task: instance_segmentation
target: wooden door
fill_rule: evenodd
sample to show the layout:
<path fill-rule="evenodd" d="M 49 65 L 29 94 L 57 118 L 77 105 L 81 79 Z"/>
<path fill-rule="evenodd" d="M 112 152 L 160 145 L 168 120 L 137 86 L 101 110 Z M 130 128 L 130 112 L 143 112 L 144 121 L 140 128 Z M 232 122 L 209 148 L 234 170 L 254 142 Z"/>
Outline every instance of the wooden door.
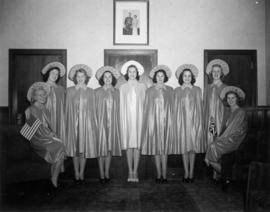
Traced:
<path fill-rule="evenodd" d="M 246 94 L 246 99 L 243 106 L 257 106 L 257 54 L 256 50 L 204 50 L 204 69 L 205 71 L 207 66 L 208 62 L 214 59 L 222 59 L 228 63 L 230 69 L 230 73 L 225 77 L 224 82 L 229 85 L 233 85 L 241 88 Z M 205 85 L 208 84 L 208 76 L 204 71 L 204 81 Z"/>
<path fill-rule="evenodd" d="M 26 98 L 27 92 L 32 83 L 39 81 L 43 81 L 41 73 L 42 68 L 47 64 L 54 61 L 62 62 L 66 67 L 66 59 L 67 51 L 63 49 L 59 50 L 39 49 L 10 49 L 9 52 L 9 121 L 11 125 L 17 123 L 17 119 L 23 118 L 25 109 L 30 105 Z M 65 87 L 66 87 L 66 75 L 60 79 L 59 83 Z"/>

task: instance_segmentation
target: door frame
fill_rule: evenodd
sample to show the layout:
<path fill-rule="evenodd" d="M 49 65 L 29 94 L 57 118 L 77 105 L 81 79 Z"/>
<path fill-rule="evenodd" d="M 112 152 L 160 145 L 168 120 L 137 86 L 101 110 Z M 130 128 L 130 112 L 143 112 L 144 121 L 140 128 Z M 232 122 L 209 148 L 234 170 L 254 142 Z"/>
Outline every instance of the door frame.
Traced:
<path fill-rule="evenodd" d="M 8 91 L 9 107 L 8 105 L 9 111 L 9 123 L 15 123 L 14 117 L 15 117 L 17 111 L 14 110 L 14 108 L 17 108 L 17 102 L 15 96 L 14 84 L 17 83 L 13 80 L 16 72 L 13 61 L 17 55 L 44 55 L 49 56 L 51 55 L 62 56 L 63 60 L 63 64 L 66 68 L 67 58 L 67 50 L 65 49 L 9 49 L 9 86 Z M 66 76 L 65 74 L 64 85 L 62 86 L 66 87 Z"/>
<path fill-rule="evenodd" d="M 205 49 L 204 52 L 204 85 L 205 87 L 208 83 L 208 77 L 206 73 L 206 69 L 208 62 L 209 56 L 212 55 L 251 55 L 253 59 L 255 64 L 253 64 L 254 70 L 253 76 L 250 76 L 250 78 L 257 84 L 255 85 L 256 89 L 250 94 L 252 97 L 252 102 L 250 106 L 257 106 L 258 92 L 257 69 L 257 50 L 245 49 L 236 50 L 232 49 L 223 50 L 219 49 Z"/>

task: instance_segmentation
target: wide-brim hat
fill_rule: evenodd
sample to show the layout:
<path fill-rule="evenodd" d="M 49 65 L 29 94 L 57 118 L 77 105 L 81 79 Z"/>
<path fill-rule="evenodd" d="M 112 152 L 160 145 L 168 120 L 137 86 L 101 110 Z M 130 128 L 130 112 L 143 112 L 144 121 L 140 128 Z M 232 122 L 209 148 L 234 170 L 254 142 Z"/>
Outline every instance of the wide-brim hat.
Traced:
<path fill-rule="evenodd" d="M 158 65 L 156 66 L 150 71 L 149 76 L 151 78 L 153 78 L 156 72 L 162 70 L 164 70 L 168 78 L 170 78 L 172 73 L 169 67 L 165 65 Z"/>
<path fill-rule="evenodd" d="M 179 79 L 180 74 L 186 69 L 192 70 L 191 71 L 195 77 L 196 78 L 197 78 L 199 71 L 197 67 L 195 65 L 191 64 L 184 64 L 180 66 L 179 66 L 176 71 L 175 74 L 176 78 Z"/>
<path fill-rule="evenodd" d="M 45 65 L 41 71 L 41 72 L 44 76 L 48 71 L 49 70 L 52 68 L 59 68 L 60 72 L 60 77 L 63 77 L 64 76 L 66 72 L 66 68 L 65 67 L 62 63 L 58 62 L 50 62 L 52 63 L 48 63 L 46 66 Z"/>
<path fill-rule="evenodd" d="M 121 72 L 124 76 L 127 72 L 128 67 L 132 65 L 136 66 L 138 71 L 139 75 L 142 75 L 144 72 L 144 67 L 138 62 L 133 60 L 129 60 L 131 61 L 126 61 L 128 62 L 124 63 L 121 69 Z"/>
<path fill-rule="evenodd" d="M 211 73 L 213 65 L 220 65 L 222 70 L 223 74 L 226 75 L 229 73 L 229 67 L 227 63 L 228 62 L 223 61 L 225 60 L 217 59 L 213 59 L 215 60 L 211 60 L 208 64 L 206 68 L 206 73 L 209 74 Z"/>
<path fill-rule="evenodd" d="M 244 100 L 245 99 L 245 95 L 244 91 L 240 88 L 235 86 L 228 86 L 224 88 L 223 88 L 220 94 L 220 98 L 223 99 L 224 99 L 226 95 L 228 92 L 232 92 L 237 93 L 238 97 L 239 95 L 240 100 Z"/>
<path fill-rule="evenodd" d="M 35 90 L 43 89 L 41 90 L 43 90 L 47 93 L 46 94 L 47 97 L 50 91 L 50 87 L 47 83 L 43 82 L 36 82 L 32 84 L 28 90 L 27 95 L 27 99 L 30 103 L 31 101 Z"/>
<path fill-rule="evenodd" d="M 120 76 L 120 72 L 118 70 L 111 66 L 104 66 L 100 68 L 99 68 L 96 73 L 95 75 L 97 80 L 99 80 L 106 71 L 107 73 L 107 71 L 112 73 L 112 74 L 117 80 Z"/>
<path fill-rule="evenodd" d="M 93 71 L 92 70 L 90 67 L 84 64 L 77 64 L 75 65 L 70 69 L 69 73 L 68 78 L 73 81 L 74 76 L 77 71 L 81 69 L 85 70 L 87 75 L 87 76 L 91 78 L 92 76 Z"/>

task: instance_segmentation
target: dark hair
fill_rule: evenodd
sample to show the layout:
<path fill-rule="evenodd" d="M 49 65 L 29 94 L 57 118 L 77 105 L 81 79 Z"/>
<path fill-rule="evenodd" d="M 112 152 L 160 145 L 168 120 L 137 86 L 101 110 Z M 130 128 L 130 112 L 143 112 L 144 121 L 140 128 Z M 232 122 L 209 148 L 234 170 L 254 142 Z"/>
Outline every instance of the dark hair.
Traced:
<path fill-rule="evenodd" d="M 191 74 L 191 83 L 193 86 L 196 81 L 195 77 L 191 70 L 189 69 L 184 69 L 179 76 L 179 77 L 178 81 L 180 85 L 183 85 L 184 81 L 183 83 L 183 75 L 185 71 L 189 71 Z"/>
<path fill-rule="evenodd" d="M 225 95 L 225 98 L 223 100 L 224 105 L 228 107 L 229 107 L 229 105 L 227 101 L 227 98 L 229 94 L 234 94 L 235 95 L 237 100 L 236 99 L 236 103 L 238 106 L 242 106 L 243 101 L 236 92 L 232 91 L 228 91 Z"/>
<path fill-rule="evenodd" d="M 129 80 L 128 72 L 129 68 L 134 67 L 135 68 L 137 73 L 136 80 L 139 80 L 140 78 L 138 70 L 136 66 L 134 65 L 130 65 L 129 67 L 128 65 L 127 72 L 124 76 L 127 81 Z"/>
<path fill-rule="evenodd" d="M 164 74 L 164 83 L 168 81 L 168 77 L 166 73 L 163 69 L 159 69 L 161 70 L 156 71 L 154 75 L 152 81 L 154 82 L 152 83 L 157 83 L 157 81 L 156 77 L 158 72 L 160 72 Z"/>
<path fill-rule="evenodd" d="M 214 79 L 213 80 L 212 72 L 214 67 L 219 67 L 221 69 L 221 73 L 220 80 L 223 81 L 225 76 L 222 70 L 222 66 L 218 64 L 214 64 L 212 67 L 211 71 L 208 75 L 208 84 L 211 84 L 212 83 Z"/>
<path fill-rule="evenodd" d="M 112 83 L 111 83 L 114 88 L 115 84 L 116 86 L 117 80 L 114 76 L 110 71 L 105 71 L 102 75 L 98 81 L 101 86 L 103 86 L 105 84 L 104 81 L 104 74 L 106 73 L 110 73 L 112 77 Z"/>
<path fill-rule="evenodd" d="M 46 82 L 47 82 L 48 79 L 50 75 L 50 72 L 55 69 L 58 71 L 58 77 L 55 82 L 56 83 L 58 83 L 60 79 L 60 71 L 59 67 L 51 67 L 43 76 L 43 81 Z"/>
<path fill-rule="evenodd" d="M 77 74 L 78 72 L 86 74 L 85 75 L 85 79 L 86 77 L 85 82 L 86 86 L 87 85 L 90 79 L 90 78 L 87 74 L 87 72 L 83 69 L 78 69 L 75 73 L 73 77 L 73 81 L 77 86 L 77 82 L 78 83 L 76 78 L 77 76 Z"/>

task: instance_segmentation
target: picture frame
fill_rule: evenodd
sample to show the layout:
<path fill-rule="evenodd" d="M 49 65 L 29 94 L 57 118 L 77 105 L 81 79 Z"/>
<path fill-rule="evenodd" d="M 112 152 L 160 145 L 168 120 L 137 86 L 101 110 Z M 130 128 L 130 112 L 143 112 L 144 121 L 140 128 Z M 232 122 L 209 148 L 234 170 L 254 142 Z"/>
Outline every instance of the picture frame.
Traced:
<path fill-rule="evenodd" d="M 114 7 L 113 30 L 113 45 L 149 45 L 149 0 L 114 0 Z"/>

